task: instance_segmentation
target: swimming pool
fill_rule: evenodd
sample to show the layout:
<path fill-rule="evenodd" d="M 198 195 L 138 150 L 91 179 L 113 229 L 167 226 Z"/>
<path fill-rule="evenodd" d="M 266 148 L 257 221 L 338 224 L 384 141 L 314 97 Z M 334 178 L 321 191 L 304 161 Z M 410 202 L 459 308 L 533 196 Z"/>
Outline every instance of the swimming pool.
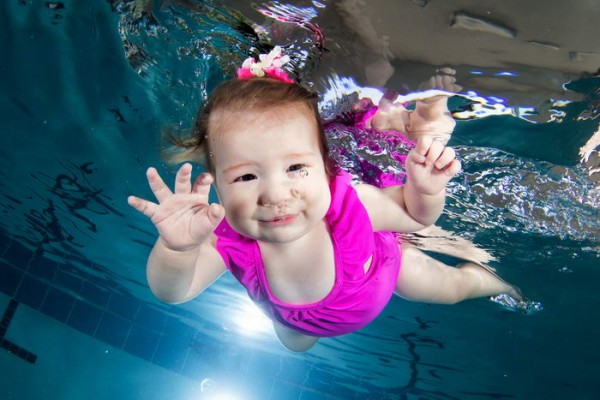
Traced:
<path fill-rule="evenodd" d="M 0 347 L 0 397 L 8 399 L 80 399 L 84 398 L 257 400 L 268 399 L 593 399 L 600 389 L 596 376 L 599 352 L 596 343 L 600 241 L 598 153 L 591 151 L 586 161 L 579 149 L 598 147 L 600 79 L 596 75 L 600 49 L 588 40 L 598 36 L 598 6 L 588 3 L 582 11 L 574 5 L 543 2 L 547 29 L 558 32 L 551 42 L 535 22 L 522 26 L 535 7 L 464 1 L 441 5 L 425 1 L 407 1 L 397 10 L 384 1 L 369 2 L 370 8 L 351 1 L 264 3 L 261 14 L 244 2 L 156 1 L 62 1 L 14 0 L 1 8 L 0 67 L 2 193 L 0 229 Z M 542 310 L 513 310 L 483 299 L 449 307 L 410 303 L 396 298 L 373 324 L 357 333 L 322 341 L 307 354 L 290 354 L 279 345 L 268 323 L 230 275 L 192 302 L 177 306 L 163 305 L 152 297 L 145 280 L 145 258 L 156 237 L 152 226 L 125 204 L 128 193 L 150 194 L 143 179 L 146 166 L 157 165 L 167 175 L 174 171 L 160 160 L 160 129 L 166 124 L 188 124 L 206 92 L 244 58 L 250 46 L 258 45 L 255 22 L 299 55 L 294 62 L 306 73 L 299 77 L 311 82 L 335 104 L 348 88 L 381 86 L 409 92 L 441 65 L 453 65 L 465 90 L 450 103 L 459 126 L 451 139 L 466 169 L 450 188 L 451 198 L 439 225 L 488 249 L 499 260 L 492 263 L 508 280 L 517 283 Z M 410 30 L 384 40 L 387 27 L 395 23 Z"/>

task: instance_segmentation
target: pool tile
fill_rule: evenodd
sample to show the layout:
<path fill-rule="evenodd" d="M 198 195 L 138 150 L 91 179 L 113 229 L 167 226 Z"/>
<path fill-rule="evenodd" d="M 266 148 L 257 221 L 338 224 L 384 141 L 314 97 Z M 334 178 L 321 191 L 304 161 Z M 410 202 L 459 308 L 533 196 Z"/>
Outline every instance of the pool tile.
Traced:
<path fill-rule="evenodd" d="M 45 298 L 40 310 L 47 315 L 61 322 L 66 322 L 75 302 L 75 298 L 72 296 L 56 288 L 50 287 Z"/>
<path fill-rule="evenodd" d="M 40 255 L 34 255 L 29 264 L 28 273 L 45 280 L 52 282 L 55 278 L 57 271 L 57 264 L 53 261 L 47 259 Z"/>
<path fill-rule="evenodd" d="M 32 252 L 16 241 L 12 240 L 9 246 L 3 254 L 3 257 L 18 268 L 25 270 L 32 256 Z"/>
<path fill-rule="evenodd" d="M 168 336 L 176 337 L 183 340 L 187 340 L 191 341 L 195 338 L 197 331 L 196 329 L 184 323 L 175 317 L 170 316 L 166 318 L 162 332 L 164 334 Z"/>
<path fill-rule="evenodd" d="M 273 385 L 271 391 L 268 395 L 268 397 L 262 397 L 269 400 L 293 400 L 298 399 L 301 397 L 303 389 L 301 386 L 292 382 L 280 381 L 276 381 Z"/>
<path fill-rule="evenodd" d="M 83 281 L 82 288 L 80 292 L 81 296 L 90 302 L 94 304 L 103 309 L 105 309 L 107 305 L 111 295 L 110 291 L 99 286 L 92 282 L 85 280 L 87 281 Z"/>
<path fill-rule="evenodd" d="M 279 374 L 280 366 L 274 357 L 264 354 L 264 358 L 260 358 L 254 357 L 250 363 L 244 367 L 246 371 L 243 377 L 240 381 L 240 385 L 254 390 L 261 390 L 261 396 L 257 397 L 268 399 L 274 384 L 276 376 Z"/>
<path fill-rule="evenodd" d="M 79 293 L 81 291 L 83 284 L 83 280 L 79 277 L 61 270 L 57 270 L 54 277 L 54 280 L 52 281 L 53 285 L 69 290 L 75 293 Z"/>
<path fill-rule="evenodd" d="M 94 336 L 96 330 L 103 315 L 103 311 L 92 305 L 78 299 L 75 303 L 67 322 L 72 327 L 90 336 Z"/>
<path fill-rule="evenodd" d="M 10 297 L 14 296 L 17 288 L 24 274 L 22 271 L 12 267 L 6 264 L 2 264 L 0 267 L 0 290 Z"/>
<path fill-rule="evenodd" d="M 171 370 L 175 372 L 180 373 L 182 369 L 190 346 L 189 342 L 163 335 L 162 334 L 155 353 L 153 357 L 152 362 L 158 365 Z"/>
<path fill-rule="evenodd" d="M 23 279 L 15 295 L 16 300 L 33 308 L 39 310 L 43 302 L 45 296 L 48 290 L 48 286 L 35 277 L 29 274 L 25 274 Z"/>
<path fill-rule="evenodd" d="M 131 321 L 125 319 L 119 316 L 106 312 L 105 312 L 97 328 L 95 335 L 96 338 L 117 348 L 122 348 L 124 344 L 132 324 Z"/>
<path fill-rule="evenodd" d="M 142 325 L 154 330 L 161 333 L 166 319 L 166 315 L 148 303 L 143 303 L 135 317 L 135 321 Z"/>
<path fill-rule="evenodd" d="M 127 319 L 134 320 L 141 306 L 141 302 L 137 299 L 130 295 L 125 295 L 115 292 L 111 296 L 107 305 L 107 309 Z"/>
<path fill-rule="evenodd" d="M 134 323 L 131 328 L 124 344 L 123 349 L 131 354 L 148 361 L 151 361 L 160 340 L 160 334 L 156 332 Z"/>
<path fill-rule="evenodd" d="M 181 373 L 183 375 L 195 380 L 199 380 L 211 372 L 214 367 L 214 365 L 208 361 L 204 354 L 206 350 L 202 346 L 192 343 L 187 354 Z"/>

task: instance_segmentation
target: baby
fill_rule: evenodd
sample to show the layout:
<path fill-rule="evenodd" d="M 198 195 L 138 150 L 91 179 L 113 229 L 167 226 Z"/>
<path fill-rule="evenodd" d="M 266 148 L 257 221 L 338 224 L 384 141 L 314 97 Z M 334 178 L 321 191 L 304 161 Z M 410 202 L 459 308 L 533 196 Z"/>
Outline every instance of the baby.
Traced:
<path fill-rule="evenodd" d="M 170 303 L 180 303 L 194 298 L 226 271 L 230 271 L 247 290 L 250 297 L 273 321 L 275 331 L 282 344 L 292 351 L 306 351 L 320 338 L 346 334 L 364 327 L 378 316 L 394 293 L 408 300 L 450 304 L 466 299 L 505 293 L 517 296 L 517 289 L 486 268 L 472 262 L 452 268 L 400 240 L 393 232 L 415 232 L 433 224 L 442 213 L 447 182 L 462 169 L 453 150 L 429 135 L 421 135 L 406 159 L 406 184 L 379 189 L 366 184 L 350 185 L 350 177 L 330 160 L 317 104 L 317 95 L 294 83 L 280 67 L 286 61 L 277 48 L 258 62 L 248 59 L 238 73 L 238 78 L 223 83 L 214 90 L 195 122 L 192 137 L 178 143 L 186 150 L 182 158 L 204 162 L 208 171 L 191 181 L 192 164 L 184 163 L 177 172 L 172 192 L 153 167 L 147 170 L 147 179 L 158 203 L 131 196 L 127 199 L 130 205 L 151 219 L 158 231 L 159 237 L 149 257 L 146 274 L 153 293 L 161 300 Z M 208 203 L 211 184 L 215 187 L 220 203 Z"/>

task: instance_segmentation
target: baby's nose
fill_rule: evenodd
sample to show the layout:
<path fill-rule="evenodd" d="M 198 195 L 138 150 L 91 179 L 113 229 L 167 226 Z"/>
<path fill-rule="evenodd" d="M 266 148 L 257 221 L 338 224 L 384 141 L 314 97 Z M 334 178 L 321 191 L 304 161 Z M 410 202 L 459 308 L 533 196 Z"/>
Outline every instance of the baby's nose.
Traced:
<path fill-rule="evenodd" d="M 286 204 L 294 199 L 299 197 L 301 192 L 296 188 L 285 185 L 279 185 L 277 186 L 271 186 L 265 189 L 262 193 L 260 200 L 261 205 L 266 207 L 270 207 L 281 206 L 281 204 Z"/>

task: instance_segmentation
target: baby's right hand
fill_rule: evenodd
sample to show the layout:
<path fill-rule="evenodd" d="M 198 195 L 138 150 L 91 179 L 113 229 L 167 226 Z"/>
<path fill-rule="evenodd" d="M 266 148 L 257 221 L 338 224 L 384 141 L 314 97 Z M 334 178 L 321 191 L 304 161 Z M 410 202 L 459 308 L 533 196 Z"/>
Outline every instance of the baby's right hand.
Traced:
<path fill-rule="evenodd" d="M 225 215 L 223 207 L 217 203 L 209 204 L 208 202 L 210 187 L 213 181 L 212 175 L 206 173 L 198 176 L 192 186 L 191 179 L 192 164 L 186 163 L 177 171 L 174 192 L 172 192 L 162 179 L 155 168 L 148 168 L 147 173 L 148 182 L 159 204 L 133 196 L 128 196 L 128 204 L 151 219 L 160 234 L 160 238 L 167 248 L 176 251 L 186 251 L 194 249 L 206 241 Z"/>

